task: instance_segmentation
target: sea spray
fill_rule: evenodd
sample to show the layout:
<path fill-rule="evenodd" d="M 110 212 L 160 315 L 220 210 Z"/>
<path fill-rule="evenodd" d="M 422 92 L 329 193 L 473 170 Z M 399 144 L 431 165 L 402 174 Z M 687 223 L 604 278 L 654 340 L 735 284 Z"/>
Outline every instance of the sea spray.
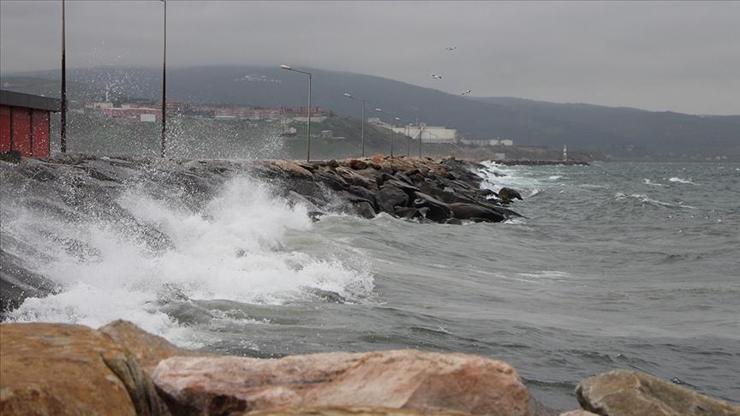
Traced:
<path fill-rule="evenodd" d="M 122 193 L 114 202 L 138 222 L 158 231 L 166 241 L 163 248 L 154 248 L 117 218 L 96 214 L 91 206 L 89 219 L 68 222 L 52 216 L 40 215 L 28 206 L 14 205 L 10 221 L 3 224 L 3 232 L 43 250 L 49 258 L 30 265 L 36 271 L 61 285 L 61 292 L 42 298 L 30 298 L 8 316 L 11 320 L 67 322 L 98 326 L 119 318 L 129 319 L 145 329 L 187 343 L 183 329 L 162 306 L 172 299 L 227 300 L 245 303 L 278 304 L 304 298 L 315 290 L 333 293 L 351 301 L 368 295 L 373 289 L 372 275 L 351 266 L 339 256 L 357 256 L 362 254 L 330 250 L 321 257 L 285 248 L 286 235 L 297 232 L 309 236 L 312 224 L 305 207 L 276 197 L 270 186 L 241 175 L 226 181 L 213 198 L 200 210 L 193 210 L 172 200 L 135 187 Z M 71 250 L 47 236 L 63 236 L 81 249 Z M 316 237 L 313 244 L 331 244 Z"/>

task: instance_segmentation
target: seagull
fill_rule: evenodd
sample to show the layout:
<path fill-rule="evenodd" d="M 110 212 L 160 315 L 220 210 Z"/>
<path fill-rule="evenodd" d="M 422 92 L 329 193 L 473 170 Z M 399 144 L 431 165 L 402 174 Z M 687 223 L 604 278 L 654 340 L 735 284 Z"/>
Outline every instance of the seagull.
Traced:
<path fill-rule="evenodd" d="M 448 51 L 454 51 L 456 48 L 456 46 L 452 46 L 450 47 L 449 47 L 444 48 Z"/>
<path fill-rule="evenodd" d="M 469 89 L 465 91 L 460 94 L 464 96 L 466 95 L 469 95 L 472 91 Z"/>
<path fill-rule="evenodd" d="M 443 77 L 441 75 L 435 74 L 431 74 L 431 77 L 435 79 L 441 80 Z"/>

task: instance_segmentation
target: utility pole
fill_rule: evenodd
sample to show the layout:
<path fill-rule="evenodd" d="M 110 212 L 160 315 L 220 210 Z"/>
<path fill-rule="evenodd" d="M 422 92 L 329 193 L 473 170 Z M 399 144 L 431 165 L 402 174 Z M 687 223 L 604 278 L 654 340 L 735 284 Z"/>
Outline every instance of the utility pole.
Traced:
<path fill-rule="evenodd" d="M 61 52 L 61 94 L 60 92 L 61 103 L 60 114 L 61 118 L 60 135 L 60 149 L 62 153 L 66 153 L 67 148 L 66 137 L 66 116 L 67 110 L 66 87 L 66 47 L 65 8 L 65 0 L 62 0 L 62 34 L 61 39 L 62 43 Z"/>
<path fill-rule="evenodd" d="M 283 64 L 279 68 L 286 70 L 303 74 L 308 76 L 308 97 L 307 120 L 307 153 L 306 158 L 307 162 L 310 162 L 310 146 L 311 138 L 310 134 L 311 120 L 311 111 L 312 75 L 310 72 L 292 68 L 291 66 Z"/>
<path fill-rule="evenodd" d="M 163 53 L 162 76 L 162 100 L 161 119 L 162 123 L 161 128 L 161 157 L 166 158 L 166 64 L 167 32 L 167 4 L 166 0 L 162 0 L 163 4 Z"/>

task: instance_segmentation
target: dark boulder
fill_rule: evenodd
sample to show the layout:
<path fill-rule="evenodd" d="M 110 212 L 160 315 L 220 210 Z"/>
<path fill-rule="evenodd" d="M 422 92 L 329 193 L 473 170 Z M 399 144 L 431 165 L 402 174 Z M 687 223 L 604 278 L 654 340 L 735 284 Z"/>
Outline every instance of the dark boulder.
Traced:
<path fill-rule="evenodd" d="M 376 215 L 375 209 L 373 207 L 368 201 L 361 201 L 353 203 L 353 207 L 356 214 L 361 217 L 370 219 L 375 217 Z"/>
<path fill-rule="evenodd" d="M 383 211 L 391 214 L 395 214 L 394 208 L 397 206 L 405 206 L 408 204 L 409 198 L 406 192 L 394 186 L 384 186 L 376 193 L 375 198 L 379 208 Z"/>
<path fill-rule="evenodd" d="M 398 207 L 398 205 L 395 209 L 395 215 L 401 218 L 408 219 L 424 217 L 417 208 L 409 207 Z"/>
<path fill-rule="evenodd" d="M 354 170 L 363 170 L 367 168 L 368 167 L 368 163 L 364 161 L 356 159 L 354 159 L 349 161 L 349 167 Z"/>
<path fill-rule="evenodd" d="M 500 213 L 482 206 L 465 203 L 453 203 L 448 205 L 453 213 L 455 218 L 462 220 L 479 218 L 486 221 L 493 222 L 505 221 L 506 217 Z"/>
<path fill-rule="evenodd" d="M 315 177 L 330 188 L 334 190 L 347 190 L 348 186 L 347 182 L 343 178 L 337 174 L 329 171 L 317 171 L 314 173 L 314 177 Z"/>
<path fill-rule="evenodd" d="M 509 203 L 515 199 L 523 200 L 519 192 L 515 190 L 510 188 L 504 187 L 499 190 L 498 194 L 503 203 Z"/>
<path fill-rule="evenodd" d="M 23 263 L 21 259 L 1 249 L 0 250 L 0 317 L 7 311 L 17 308 L 27 297 L 42 297 L 55 292 L 58 290 L 58 285 L 42 276 L 32 272 L 23 267 Z"/>
<path fill-rule="evenodd" d="M 354 195 L 364 199 L 371 203 L 374 207 L 376 205 L 374 193 L 364 187 L 352 185 L 348 188 L 348 192 Z"/>
<path fill-rule="evenodd" d="M 452 212 L 448 205 L 441 201 L 429 195 L 422 192 L 415 192 L 416 199 L 412 202 L 415 208 L 427 208 L 426 218 L 438 222 L 442 222 L 451 217 Z"/>

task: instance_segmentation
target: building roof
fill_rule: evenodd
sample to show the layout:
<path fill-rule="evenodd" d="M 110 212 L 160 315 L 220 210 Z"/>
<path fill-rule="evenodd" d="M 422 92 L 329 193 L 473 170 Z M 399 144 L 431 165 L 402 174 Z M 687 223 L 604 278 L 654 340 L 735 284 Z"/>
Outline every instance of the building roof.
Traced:
<path fill-rule="evenodd" d="M 60 99 L 52 98 L 29 94 L 6 90 L 0 90 L 0 105 L 29 108 L 56 112 L 60 110 L 61 101 Z"/>

